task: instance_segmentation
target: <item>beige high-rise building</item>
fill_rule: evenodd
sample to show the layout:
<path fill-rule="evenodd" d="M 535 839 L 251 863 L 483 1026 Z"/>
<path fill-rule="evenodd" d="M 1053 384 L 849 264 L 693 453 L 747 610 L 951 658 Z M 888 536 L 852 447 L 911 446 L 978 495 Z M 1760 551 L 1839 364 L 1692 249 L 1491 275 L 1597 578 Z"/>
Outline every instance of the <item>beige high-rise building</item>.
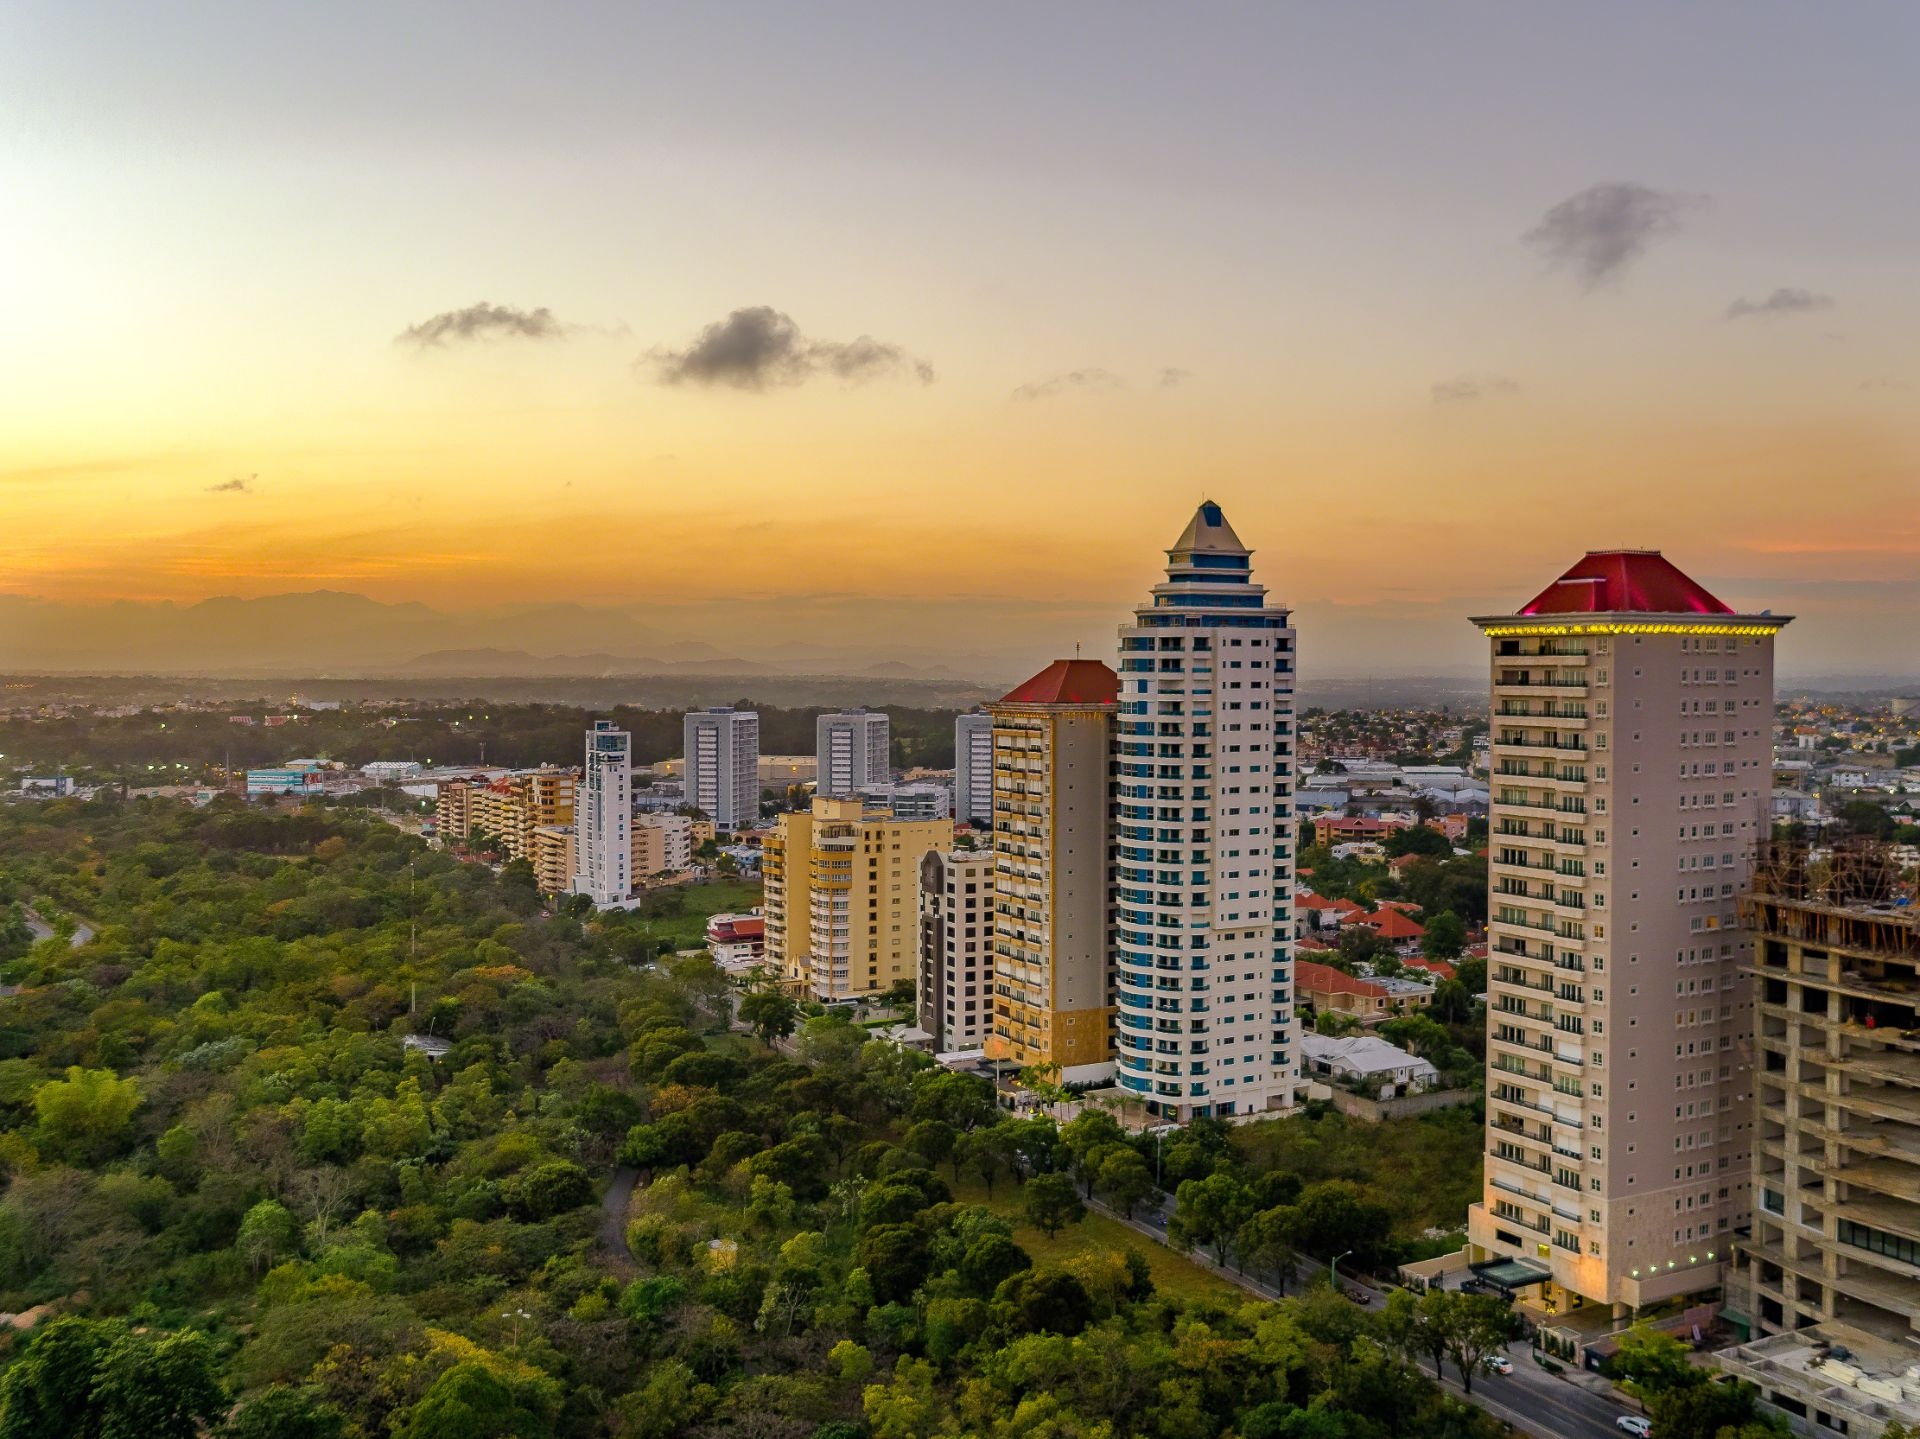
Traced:
<path fill-rule="evenodd" d="M 918 968 L 919 867 L 923 856 L 952 843 L 951 821 L 901 821 L 887 814 L 868 814 L 860 800 L 815 799 L 810 813 L 783 814 L 764 843 L 762 864 L 767 958 L 792 985 L 823 1001 L 847 1000 L 884 991 L 898 981 L 915 979 Z"/>
<path fill-rule="evenodd" d="M 920 957 L 917 1004 L 920 1027 L 933 1036 L 935 1052 L 981 1050 L 991 1025 L 993 1012 L 995 867 L 993 851 L 984 849 L 931 852 L 922 859 L 920 870 Z"/>
<path fill-rule="evenodd" d="M 1770 614 L 1737 614 L 1654 551 L 1592 552 L 1517 613 L 1473 620 L 1490 639 L 1492 689 L 1487 1124 L 1484 1200 L 1469 1212 L 1469 1246 L 1486 1279 L 1515 1293 L 1536 1320 L 1582 1330 L 1570 1311 L 1608 1305 L 1612 1318 L 1721 1285 L 1734 1233 L 1750 1211 L 1751 1077 L 1750 938 L 1740 928 L 1735 904 L 1769 820 L 1774 635 L 1789 621 Z"/>
<path fill-rule="evenodd" d="M 1818 852 L 1785 840 L 1768 848 L 1743 908 L 1757 943 L 1756 1087 L 1758 1124 L 1752 1169 L 1751 1236 L 1740 1243 L 1740 1282 L 1730 1287 L 1728 1308 L 1756 1337 L 1802 1331 L 1809 1347 L 1822 1338 L 1856 1353 L 1857 1367 L 1897 1382 L 1920 1354 L 1920 1176 L 1920 915 L 1903 896 L 1898 864 L 1886 845 L 1844 839 Z M 1843 1394 L 1852 1381 L 1837 1369 L 1826 1376 L 1801 1372 L 1802 1400 L 1846 1414 L 1858 1435 L 1871 1393 Z M 1920 1388 L 1908 1386 L 1899 1418 L 1920 1420 Z M 1750 1375 L 1768 1389 L 1793 1376 L 1789 1367 Z M 1794 1351 L 1768 1345 L 1761 1354 Z"/>
<path fill-rule="evenodd" d="M 1021 1066 L 1058 1065 L 1065 1079 L 1081 1083 L 1112 1074 L 1113 1016 L 1108 958 L 1108 822 L 1111 725 L 1117 706 L 1119 679 L 1109 666 L 1094 660 L 1060 660 L 988 707 L 992 723 L 992 812 L 995 852 L 994 1005 L 988 1053 Z"/>

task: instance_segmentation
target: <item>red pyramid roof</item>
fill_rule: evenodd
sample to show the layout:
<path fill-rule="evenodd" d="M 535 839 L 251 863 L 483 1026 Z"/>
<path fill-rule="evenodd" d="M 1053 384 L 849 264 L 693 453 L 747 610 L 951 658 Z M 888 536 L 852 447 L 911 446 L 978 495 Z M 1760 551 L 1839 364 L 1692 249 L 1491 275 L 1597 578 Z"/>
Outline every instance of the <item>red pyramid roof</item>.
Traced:
<path fill-rule="evenodd" d="M 1523 615 L 1593 613 L 1732 614 L 1732 609 L 1685 574 L 1657 551 L 1616 550 L 1589 552 L 1560 578 L 1518 611 Z"/>
<path fill-rule="evenodd" d="M 1074 659 L 1058 660 L 1004 696 L 1000 704 L 1064 705 L 1112 705 L 1118 703 L 1119 681 L 1117 674 L 1102 661 Z"/>

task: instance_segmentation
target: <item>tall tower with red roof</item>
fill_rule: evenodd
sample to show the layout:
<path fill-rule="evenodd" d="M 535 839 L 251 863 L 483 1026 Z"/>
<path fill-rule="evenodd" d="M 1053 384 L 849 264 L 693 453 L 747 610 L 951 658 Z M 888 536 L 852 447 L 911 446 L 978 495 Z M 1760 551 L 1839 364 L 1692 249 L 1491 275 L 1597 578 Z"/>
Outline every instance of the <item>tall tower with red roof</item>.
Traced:
<path fill-rule="evenodd" d="M 1490 641 L 1491 678 L 1487 1132 L 1484 1199 L 1469 1212 L 1469 1257 L 1543 1323 L 1581 1307 L 1606 1306 L 1617 1316 L 1718 1287 L 1751 1202 L 1753 1003 L 1744 973 L 1752 943 L 1738 928 L 1735 901 L 1770 822 L 1773 641 L 1787 617 L 1736 612 L 1654 550 L 1592 551 L 1514 613 L 1472 620 Z"/>

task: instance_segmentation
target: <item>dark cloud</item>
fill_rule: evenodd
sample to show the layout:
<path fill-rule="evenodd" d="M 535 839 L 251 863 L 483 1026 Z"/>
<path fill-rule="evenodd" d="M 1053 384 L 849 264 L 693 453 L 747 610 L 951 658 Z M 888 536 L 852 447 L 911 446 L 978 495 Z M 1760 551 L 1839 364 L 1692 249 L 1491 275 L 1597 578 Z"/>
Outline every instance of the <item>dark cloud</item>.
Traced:
<path fill-rule="evenodd" d="M 1656 238 L 1676 232 L 1684 216 L 1701 203 L 1698 196 L 1656 190 L 1634 182 L 1607 182 L 1587 188 L 1552 207 L 1523 240 L 1553 265 L 1573 270 L 1588 291 L 1619 278 Z"/>
<path fill-rule="evenodd" d="M 226 481 L 208 487 L 208 493 L 238 493 L 245 494 L 252 493 L 252 484 L 257 478 L 257 473 L 233 477 Z"/>
<path fill-rule="evenodd" d="M 1188 382 L 1192 377 L 1191 371 L 1176 367 L 1164 367 L 1159 373 L 1155 388 L 1164 389 L 1174 388 Z"/>
<path fill-rule="evenodd" d="M 1755 301 L 1739 298 L 1729 305 L 1723 317 L 1729 320 L 1750 317 L 1776 317 L 1831 308 L 1834 304 L 1832 297 L 1802 288 L 1779 287 L 1764 299 Z"/>
<path fill-rule="evenodd" d="M 1437 405 L 1466 403 L 1485 398 L 1515 395 L 1521 388 L 1517 381 L 1503 376 L 1482 376 L 1457 378 L 1435 383 L 1430 387 L 1431 401 Z"/>
<path fill-rule="evenodd" d="M 924 384 L 934 383 L 932 365 L 907 354 L 901 347 L 864 335 L 847 342 L 808 339 L 789 316 L 766 305 L 736 309 L 724 320 L 707 325 L 685 349 L 655 348 L 641 363 L 652 370 L 660 384 L 718 386 L 754 391 L 801 384 L 819 375 L 856 383 L 908 373 Z"/>
<path fill-rule="evenodd" d="M 1011 399 L 1031 401 L 1049 398 L 1068 393 L 1107 393 L 1125 389 L 1127 383 L 1119 376 L 1100 367 L 1088 367 L 1019 386 L 1012 392 Z"/>
<path fill-rule="evenodd" d="M 483 301 L 461 309 L 441 313 L 409 327 L 396 337 L 395 342 L 420 348 L 442 347 L 449 343 L 503 338 L 564 339 L 574 327 L 562 323 L 546 307 L 524 310 L 509 306 L 497 306 Z"/>

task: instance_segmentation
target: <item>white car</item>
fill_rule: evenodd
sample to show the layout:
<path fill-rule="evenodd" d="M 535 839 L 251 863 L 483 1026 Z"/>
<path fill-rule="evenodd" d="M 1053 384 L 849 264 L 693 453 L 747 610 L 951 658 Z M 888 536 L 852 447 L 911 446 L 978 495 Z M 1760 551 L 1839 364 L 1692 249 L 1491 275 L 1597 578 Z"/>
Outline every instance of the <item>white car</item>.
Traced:
<path fill-rule="evenodd" d="M 1650 1439 L 1652 1428 L 1650 1421 L 1643 1416 L 1628 1414 L 1619 1417 L 1616 1421 L 1616 1427 L 1637 1439 Z"/>
<path fill-rule="evenodd" d="M 1488 1372 L 1503 1375 L 1510 1375 L 1513 1371 L 1513 1365 L 1510 1359 L 1505 1355 L 1494 1355 L 1487 1358 L 1484 1366 Z"/>

